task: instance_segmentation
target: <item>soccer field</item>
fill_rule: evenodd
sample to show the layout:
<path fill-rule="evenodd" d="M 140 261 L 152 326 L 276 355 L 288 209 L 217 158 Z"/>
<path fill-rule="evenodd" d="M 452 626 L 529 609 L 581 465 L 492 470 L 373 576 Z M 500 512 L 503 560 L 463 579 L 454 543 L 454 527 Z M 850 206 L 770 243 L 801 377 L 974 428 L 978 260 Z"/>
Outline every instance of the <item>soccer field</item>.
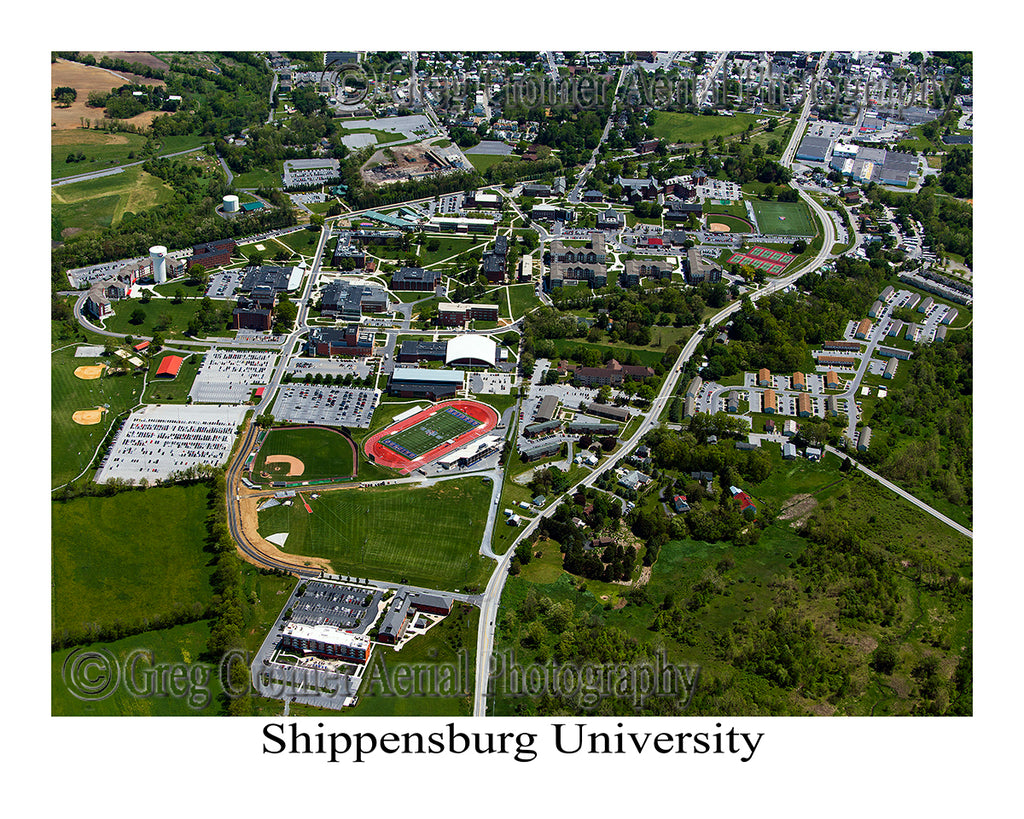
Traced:
<path fill-rule="evenodd" d="M 816 235 L 816 229 L 805 204 L 801 202 L 792 203 L 776 202 L 765 202 L 755 200 L 751 203 L 755 212 L 759 228 L 762 234 L 769 235 L 801 236 L 812 237 Z"/>
<path fill-rule="evenodd" d="M 409 428 L 382 439 L 380 443 L 408 460 L 413 460 L 426 452 L 444 444 L 475 428 L 480 422 L 448 406 L 425 420 Z"/>
<path fill-rule="evenodd" d="M 486 521 L 492 485 L 476 477 L 442 482 L 426 488 L 395 487 L 327 492 L 314 499 L 305 494 L 313 513 L 307 513 L 301 502 L 271 508 L 259 513 L 259 531 L 263 536 L 289 532 L 283 550 L 291 554 L 310 555 L 329 559 L 336 572 L 442 589 L 454 589 L 484 582 L 492 565 L 477 553 Z"/>

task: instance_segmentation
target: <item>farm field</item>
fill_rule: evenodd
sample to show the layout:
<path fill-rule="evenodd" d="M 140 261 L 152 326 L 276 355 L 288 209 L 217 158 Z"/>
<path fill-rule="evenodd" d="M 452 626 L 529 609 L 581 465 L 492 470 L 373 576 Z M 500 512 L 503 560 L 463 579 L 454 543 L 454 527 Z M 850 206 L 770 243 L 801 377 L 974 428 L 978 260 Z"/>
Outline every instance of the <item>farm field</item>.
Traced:
<path fill-rule="evenodd" d="M 93 121 L 103 119 L 103 109 L 88 108 L 85 104 L 91 90 L 106 93 L 129 82 L 127 77 L 105 69 L 59 59 L 51 65 L 51 91 L 59 86 L 76 88 L 78 98 L 67 108 L 60 107 L 56 102 L 51 101 L 51 120 L 53 130 L 72 130 L 81 128 L 83 118 Z M 147 127 L 162 112 L 148 111 L 124 121 L 143 128 Z M 130 75 L 132 82 L 147 85 L 163 85 L 163 81 Z"/>
<path fill-rule="evenodd" d="M 658 111 L 651 129 L 652 135 L 656 138 L 666 140 L 671 143 L 683 143 L 688 144 L 701 143 L 704 139 L 712 140 L 721 135 L 725 137 L 744 132 L 749 124 L 756 124 L 758 117 L 752 114 L 740 113 L 730 117 L 700 115 L 672 112 Z"/>
<path fill-rule="evenodd" d="M 772 235 L 801 236 L 813 236 L 817 233 L 816 229 L 805 204 L 801 202 L 792 203 L 772 202 L 765 202 L 753 199 L 752 204 L 755 212 L 760 230 L 764 234 Z"/>
<path fill-rule="evenodd" d="M 112 363 L 107 357 L 74 358 L 74 346 L 51 354 L 51 487 L 61 486 L 76 477 L 91 461 L 97 447 L 103 439 L 114 417 L 122 413 L 139 403 L 142 378 L 136 375 L 106 376 L 92 380 L 82 380 L 73 374 L 77 367 Z M 105 405 L 110 408 L 101 422 L 93 425 L 82 425 L 74 422 L 71 417 L 76 411 L 90 409 Z"/>
<path fill-rule="evenodd" d="M 51 179 L 59 179 L 102 170 L 124 164 L 143 160 L 142 149 L 147 143 L 147 138 L 138 134 L 101 131 L 80 129 L 51 132 Z M 201 136 L 168 136 L 160 139 L 156 149 L 156 157 L 200 147 L 206 140 Z M 84 153 L 87 159 L 77 162 L 66 162 L 69 153 Z"/>
<path fill-rule="evenodd" d="M 100 627 L 134 627 L 179 614 L 195 616 L 204 613 L 211 595 L 209 582 L 214 567 L 205 549 L 207 506 L 210 489 L 205 483 L 125 492 L 106 497 L 81 497 L 52 504 L 52 624 L 54 636 L 91 634 Z M 141 520 L 154 525 L 139 526 Z"/>
<path fill-rule="evenodd" d="M 296 471 L 286 462 L 267 464 L 268 457 L 273 461 L 276 456 L 284 456 L 296 459 L 301 463 L 301 470 L 295 479 L 315 481 L 336 478 L 344 479 L 352 474 L 354 446 L 346 437 L 336 430 L 312 427 L 278 428 L 269 431 L 261 446 L 253 466 L 252 479 L 255 483 L 268 483 L 275 480 L 287 480 L 290 472 Z M 263 478 L 261 472 L 267 472 L 271 477 Z"/>
<path fill-rule="evenodd" d="M 330 491 L 313 500 L 306 497 L 313 514 L 307 513 L 302 503 L 274 507 L 259 514 L 259 532 L 264 536 L 286 532 L 290 535 L 282 549 L 291 554 L 316 556 L 330 559 L 335 572 L 441 589 L 465 588 L 469 584 L 480 585 L 485 581 L 492 564 L 477 554 L 486 518 L 491 485 L 476 477 L 442 482 L 426 488 L 378 488 Z"/>
<path fill-rule="evenodd" d="M 126 212 L 136 213 L 172 201 L 174 191 L 161 180 L 145 172 L 138 166 L 133 166 L 119 173 L 104 177 L 53 187 L 51 191 L 52 210 L 66 228 L 77 228 L 81 230 L 109 227 L 117 224 Z"/>

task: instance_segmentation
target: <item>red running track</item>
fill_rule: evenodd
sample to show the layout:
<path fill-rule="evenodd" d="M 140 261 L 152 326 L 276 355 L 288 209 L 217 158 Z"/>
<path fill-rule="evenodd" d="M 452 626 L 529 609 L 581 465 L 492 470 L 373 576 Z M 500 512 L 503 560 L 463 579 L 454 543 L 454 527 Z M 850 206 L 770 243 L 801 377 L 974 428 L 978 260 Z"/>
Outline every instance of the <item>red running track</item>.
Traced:
<path fill-rule="evenodd" d="M 396 469 L 407 474 L 422 466 L 464 446 L 471 441 L 486 434 L 496 427 L 500 418 L 496 410 L 488 405 L 475 401 L 459 399 L 437 403 L 406 419 L 372 435 L 364 446 L 364 452 L 370 460 L 378 465 Z M 483 425 L 468 431 L 457 438 L 428 451 L 411 461 L 379 443 L 380 440 L 416 425 L 445 407 L 451 407 L 468 415 L 479 421 Z"/>

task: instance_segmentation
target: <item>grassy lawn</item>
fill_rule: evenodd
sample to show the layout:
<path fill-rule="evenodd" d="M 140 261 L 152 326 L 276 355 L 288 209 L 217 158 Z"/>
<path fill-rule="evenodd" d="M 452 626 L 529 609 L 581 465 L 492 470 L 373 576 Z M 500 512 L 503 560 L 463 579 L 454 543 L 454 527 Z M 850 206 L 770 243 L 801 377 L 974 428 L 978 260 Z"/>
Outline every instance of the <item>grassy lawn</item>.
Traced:
<path fill-rule="evenodd" d="M 111 133 L 84 129 L 51 131 L 51 179 L 59 179 L 98 171 L 141 159 L 141 150 L 147 141 L 143 135 L 127 133 Z M 85 154 L 85 161 L 66 162 L 68 155 L 80 153 Z M 129 154 L 136 155 L 129 159 Z"/>
<path fill-rule="evenodd" d="M 315 230 L 303 229 L 286 235 L 277 237 L 277 241 L 287 246 L 297 253 L 304 255 L 310 256 L 314 254 L 321 235 L 320 229 Z"/>
<path fill-rule="evenodd" d="M 121 300 L 116 303 L 114 315 L 104 320 L 103 325 L 106 330 L 123 335 L 143 336 L 152 337 L 156 325 L 161 323 L 161 317 L 169 318 L 170 324 L 164 332 L 166 337 L 183 336 L 191 318 L 200 310 L 201 298 L 186 298 L 179 304 L 174 304 L 172 299 L 151 299 L 147 305 L 136 299 Z M 130 319 L 136 309 L 140 309 L 146 314 L 141 324 L 133 324 Z M 229 331 L 226 326 L 215 333 L 221 336 Z"/>
<path fill-rule="evenodd" d="M 482 172 L 488 168 L 504 160 L 508 160 L 513 163 L 521 162 L 520 158 L 500 155 L 474 154 L 466 154 L 466 157 L 477 171 Z"/>
<path fill-rule="evenodd" d="M 353 463 L 353 449 L 348 439 L 336 430 L 320 428 L 279 428 L 270 430 L 261 446 L 252 471 L 253 482 L 267 484 L 275 480 L 288 480 L 289 465 L 281 463 L 266 464 L 267 458 L 277 455 L 287 455 L 298 459 L 302 463 L 301 480 L 310 481 L 349 477 L 352 473 Z M 269 472 L 270 478 L 262 478 L 260 472 Z"/>
<path fill-rule="evenodd" d="M 231 185 L 236 188 L 280 187 L 282 183 L 282 161 L 275 161 L 273 169 L 259 168 L 234 176 Z"/>
<path fill-rule="evenodd" d="M 200 614 L 208 604 L 211 592 L 209 582 L 213 569 L 211 554 L 205 551 L 208 486 L 199 484 L 125 492 L 109 497 L 84 497 L 52 504 L 52 624 L 54 636 L 88 634 L 98 627 L 120 625 L 131 627 L 178 613 Z M 152 525 L 139 526 L 141 520 Z"/>
<path fill-rule="evenodd" d="M 146 403 L 168 403 L 183 404 L 187 402 L 188 395 L 203 360 L 203 355 L 198 353 L 179 355 L 184 360 L 176 377 L 170 380 L 164 377 L 157 379 L 155 375 L 160 363 L 167 353 L 158 353 L 151 358 L 145 397 Z"/>
<path fill-rule="evenodd" d="M 173 190 L 161 180 L 147 173 L 137 166 L 109 176 L 53 187 L 51 191 L 52 212 L 60 219 L 65 228 L 79 228 L 85 230 L 116 225 L 127 212 L 135 213 L 172 201 Z"/>
<path fill-rule="evenodd" d="M 95 358 L 74 358 L 74 346 L 51 354 L 51 487 L 61 486 L 71 480 L 87 467 L 114 418 L 139 403 L 143 378 L 133 374 L 106 376 L 93 380 L 82 380 L 73 374 L 77 367 L 103 363 L 110 367 L 118 360 L 103 356 Z M 100 424 L 81 425 L 71 420 L 74 412 L 106 405 L 109 409 Z"/>
<path fill-rule="evenodd" d="M 575 348 L 580 347 L 598 350 L 603 356 L 609 351 L 613 357 L 620 359 L 624 357 L 622 353 L 623 349 L 629 349 L 636 353 L 641 365 L 653 366 L 662 360 L 662 352 L 625 345 L 614 346 L 590 343 L 579 339 L 553 339 L 557 354 L 568 357 Z M 663 328 L 666 332 L 675 328 Z"/>
<path fill-rule="evenodd" d="M 541 304 L 541 300 L 537 297 L 534 284 L 530 283 L 526 283 L 508 287 L 508 296 L 511 306 L 512 318 L 517 319 Z"/>
<path fill-rule="evenodd" d="M 428 250 L 426 245 L 420 245 L 418 255 L 418 263 L 422 266 L 429 266 L 450 258 L 464 253 L 477 246 L 483 245 L 486 240 L 482 237 L 478 239 L 469 239 L 438 237 L 432 237 L 428 241 L 436 239 L 439 243 L 438 250 Z"/>
<path fill-rule="evenodd" d="M 336 572 L 449 590 L 484 583 L 491 565 L 478 554 L 492 486 L 478 478 L 442 482 L 427 488 L 379 488 L 328 492 L 313 500 L 306 498 L 313 511 L 309 515 L 301 503 L 273 508 L 260 513 L 260 531 L 263 535 L 290 532 L 284 549 L 291 553 L 328 558 Z"/>
<path fill-rule="evenodd" d="M 750 124 L 756 125 L 758 117 L 752 114 L 741 113 L 729 117 L 700 115 L 672 112 L 658 111 L 651 131 L 654 138 L 665 139 L 671 143 L 701 143 L 704 139 L 712 140 L 721 135 L 725 137 L 744 132 Z"/>

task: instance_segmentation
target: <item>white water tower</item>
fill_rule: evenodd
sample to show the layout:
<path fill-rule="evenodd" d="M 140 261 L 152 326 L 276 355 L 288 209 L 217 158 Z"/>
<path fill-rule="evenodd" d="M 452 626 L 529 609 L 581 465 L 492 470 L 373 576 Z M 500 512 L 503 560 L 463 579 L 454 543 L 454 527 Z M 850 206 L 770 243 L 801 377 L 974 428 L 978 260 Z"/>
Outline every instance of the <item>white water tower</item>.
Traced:
<path fill-rule="evenodd" d="M 167 279 L 166 270 L 166 260 L 167 248 L 163 246 L 155 246 L 150 248 L 150 256 L 154 280 L 155 284 L 160 284 L 165 283 Z"/>
<path fill-rule="evenodd" d="M 234 213 L 239 211 L 239 199 L 237 195 L 224 195 L 222 202 L 222 208 L 224 213 Z"/>

